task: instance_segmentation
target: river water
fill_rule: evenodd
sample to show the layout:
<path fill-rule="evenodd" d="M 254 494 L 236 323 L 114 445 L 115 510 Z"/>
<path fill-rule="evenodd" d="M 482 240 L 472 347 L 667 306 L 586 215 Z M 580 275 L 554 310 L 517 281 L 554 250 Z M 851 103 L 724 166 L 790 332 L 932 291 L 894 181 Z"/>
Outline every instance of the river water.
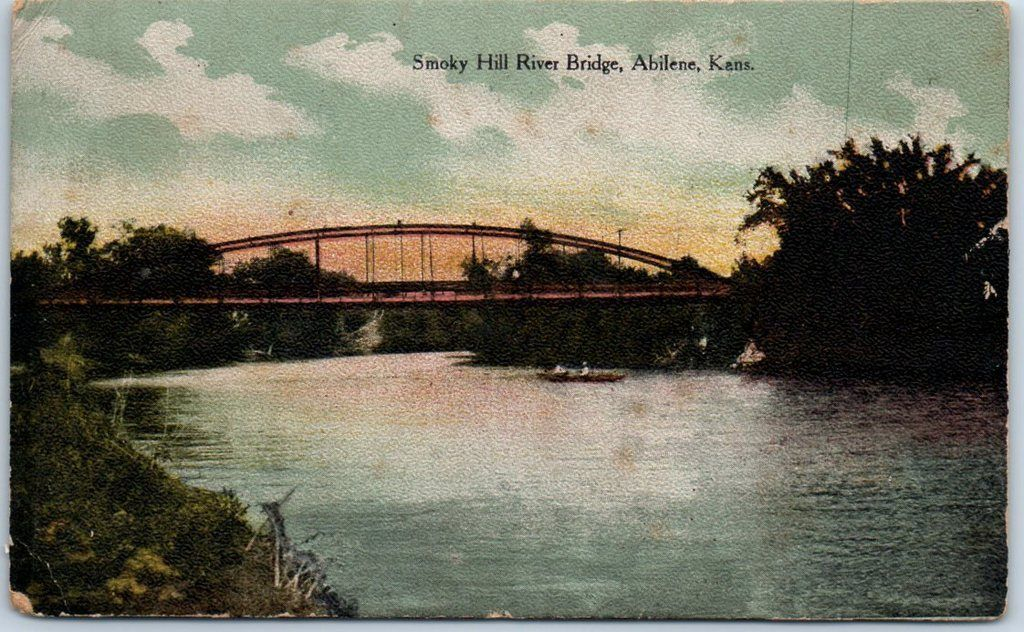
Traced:
<path fill-rule="evenodd" d="M 168 468 L 193 484 L 213 489 L 231 488 L 252 506 L 297 489 L 283 510 L 293 539 L 329 559 L 329 580 L 340 594 L 358 598 L 362 616 L 478 616 L 496 612 L 529 617 L 859 617 L 987 615 L 1002 611 L 1005 566 L 1005 392 L 973 386 L 915 389 L 859 382 L 827 384 L 717 372 L 635 372 L 616 384 L 554 384 L 537 379 L 532 370 L 470 366 L 465 355 L 436 353 L 347 357 L 303 362 L 259 363 L 177 372 L 108 383 L 146 389 L 149 405 L 128 407 L 128 426 L 141 450 L 159 454 Z"/>

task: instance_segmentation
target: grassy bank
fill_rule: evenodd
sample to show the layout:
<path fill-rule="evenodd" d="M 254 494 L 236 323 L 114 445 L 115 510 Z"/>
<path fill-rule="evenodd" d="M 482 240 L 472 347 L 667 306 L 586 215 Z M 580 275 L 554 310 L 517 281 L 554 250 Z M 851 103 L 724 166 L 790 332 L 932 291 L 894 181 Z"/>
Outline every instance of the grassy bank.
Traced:
<path fill-rule="evenodd" d="M 28 596 L 35 611 L 42 614 L 195 615 L 269 616 L 283 613 L 352 615 L 355 608 L 324 587 L 309 591 L 274 586 L 273 542 L 247 522 L 244 505 L 230 492 L 214 492 L 191 487 L 164 471 L 153 459 L 135 451 L 111 413 L 86 391 L 87 363 L 67 337 L 57 346 L 44 351 L 39 362 L 15 370 L 11 382 L 11 588 Z"/>

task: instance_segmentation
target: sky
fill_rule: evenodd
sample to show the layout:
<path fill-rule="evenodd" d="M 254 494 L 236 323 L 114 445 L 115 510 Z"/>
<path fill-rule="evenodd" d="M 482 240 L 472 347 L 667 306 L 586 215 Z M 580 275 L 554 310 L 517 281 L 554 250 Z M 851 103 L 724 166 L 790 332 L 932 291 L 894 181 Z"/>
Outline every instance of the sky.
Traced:
<path fill-rule="evenodd" d="M 211 241 L 318 226 L 427 221 L 516 225 L 526 216 L 552 230 L 612 241 L 623 228 L 623 243 L 674 257 L 689 255 L 718 272 L 727 272 L 744 249 L 758 255 L 773 247 L 770 234 L 737 239 L 737 228 L 751 208 L 745 197 L 760 169 L 770 165 L 790 169 L 822 159 L 848 135 L 862 141 L 873 135 L 891 142 L 911 132 L 1005 168 L 1008 148 L 1008 26 L 1001 5 L 986 3 L 794 3 L 406 2 L 109 0 L 29 2 L 16 15 L 12 39 L 12 248 L 30 250 L 56 238 L 56 220 L 66 215 L 89 216 L 109 239 L 122 220 L 190 228 Z M 665 53 L 705 64 L 709 55 L 750 63 L 753 71 L 666 73 L 628 71 L 606 75 L 555 70 L 480 73 L 473 68 L 477 53 L 519 52 L 556 60 L 572 53 L 631 61 L 638 55 Z M 471 59 L 468 71 L 413 71 L 416 54 Z M 327 259 L 359 275 L 363 255 L 337 247 Z"/>

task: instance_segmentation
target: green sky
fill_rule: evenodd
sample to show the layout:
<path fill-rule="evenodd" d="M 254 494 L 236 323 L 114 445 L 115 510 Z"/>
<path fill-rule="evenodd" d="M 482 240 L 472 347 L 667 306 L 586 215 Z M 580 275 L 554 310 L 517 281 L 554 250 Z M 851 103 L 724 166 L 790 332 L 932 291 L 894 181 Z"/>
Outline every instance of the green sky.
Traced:
<path fill-rule="evenodd" d="M 859 4 L 854 7 L 852 75 L 847 113 L 851 4 L 825 2 L 775 4 L 415 2 L 96 1 L 29 2 L 16 18 L 13 49 L 13 246 L 27 249 L 53 238 L 58 217 L 85 213 L 106 228 L 125 218 L 190 226 L 212 240 L 291 228 L 384 221 L 443 220 L 511 224 L 528 215 L 551 228 L 601 238 L 625 227 L 628 242 L 674 256 L 688 254 L 725 271 L 739 251 L 734 232 L 747 207 L 743 194 L 762 165 L 804 165 L 840 143 L 846 131 L 858 138 L 921 132 L 930 143 L 947 141 L 998 166 L 1006 166 L 1008 126 L 1008 54 L 1006 18 L 996 4 Z M 662 52 L 703 62 L 712 54 L 750 62 L 754 69 L 743 73 L 694 73 L 412 72 L 414 54 L 471 58 L 482 52 L 523 52 L 556 59 L 571 51 L 632 61 L 635 55 Z"/>

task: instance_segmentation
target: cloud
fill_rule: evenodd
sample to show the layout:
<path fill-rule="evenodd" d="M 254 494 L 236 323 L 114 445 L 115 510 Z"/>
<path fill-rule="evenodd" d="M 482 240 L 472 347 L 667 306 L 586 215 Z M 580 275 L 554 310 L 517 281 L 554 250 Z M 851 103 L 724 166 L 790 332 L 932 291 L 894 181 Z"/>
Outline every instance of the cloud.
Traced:
<path fill-rule="evenodd" d="M 844 108 L 821 101 L 809 88 L 796 83 L 785 97 L 742 110 L 723 97 L 715 82 L 741 80 L 725 72 L 646 72 L 629 70 L 637 54 L 661 54 L 706 65 L 709 54 L 722 55 L 720 62 L 746 59 L 757 31 L 752 24 L 724 25 L 713 39 L 703 40 L 685 32 L 655 45 L 648 51 L 633 51 L 622 45 L 581 42 L 581 31 L 571 24 L 553 23 L 542 28 L 524 30 L 524 50 L 546 59 L 564 60 L 567 54 L 620 60 L 627 68 L 624 73 L 577 72 L 564 69 L 542 71 L 552 87 L 543 101 L 532 105 L 473 81 L 473 74 L 461 75 L 457 84 L 449 81 L 450 73 L 416 71 L 397 57 L 404 45 L 391 33 L 378 33 L 366 42 L 353 42 L 345 32 L 292 50 L 284 61 L 327 79 L 378 94 L 420 101 L 435 132 L 453 142 L 448 157 L 439 163 L 442 174 L 458 193 L 452 206 L 476 206 L 481 212 L 510 222 L 525 213 L 568 230 L 575 225 L 585 232 L 635 225 L 667 252 L 700 254 L 704 261 L 726 271 L 735 253 L 734 232 L 749 208 L 743 194 L 762 166 L 798 167 L 825 157 L 825 152 L 840 145 L 848 134 Z M 949 132 L 949 121 L 967 112 L 952 90 L 917 86 L 899 75 L 887 87 L 909 101 L 916 111 L 913 126 L 905 128 L 870 119 L 849 120 L 849 132 L 861 142 L 873 135 L 890 142 L 918 130 L 927 140 L 942 139 L 963 143 L 970 139 Z M 495 145 L 484 130 L 499 130 L 508 142 Z"/>
<path fill-rule="evenodd" d="M 478 84 L 459 84 L 447 82 L 443 72 L 420 72 L 399 61 L 394 55 L 402 50 L 402 45 L 396 37 L 387 33 L 375 34 L 374 39 L 350 47 L 351 41 L 347 34 L 339 33 L 311 45 L 293 48 L 286 57 L 285 63 L 311 71 L 327 79 L 360 87 L 379 94 L 414 97 L 428 105 L 430 112 L 427 122 L 442 136 L 452 139 L 465 138 L 481 128 L 491 126 L 502 128 L 513 114 L 506 99 Z"/>
<path fill-rule="evenodd" d="M 448 82 L 448 73 L 416 71 L 395 56 L 404 46 L 392 33 L 377 33 L 370 41 L 355 43 L 343 32 L 313 44 L 292 49 L 285 61 L 333 81 L 357 86 L 375 93 L 416 99 L 427 105 L 429 122 L 441 136 L 462 142 L 488 127 L 502 131 L 512 142 L 520 164 L 533 166 L 523 176 L 577 171 L 582 163 L 592 172 L 596 163 L 585 159 L 612 159 L 615 164 L 643 152 L 669 159 L 679 166 L 722 164 L 754 168 L 769 164 L 800 165 L 821 157 L 824 151 L 841 143 L 847 130 L 843 108 L 824 103 L 798 83 L 785 98 L 750 111 L 739 112 L 710 89 L 711 83 L 730 79 L 727 72 L 678 73 L 629 71 L 612 76 L 559 69 L 544 71 L 555 88 L 539 107 L 530 107 L 476 82 Z M 905 77 L 897 76 L 887 86 L 910 101 L 918 111 L 912 128 L 900 129 L 871 120 L 850 121 L 850 130 L 893 137 L 916 131 L 931 138 L 949 138 L 948 121 L 967 112 L 953 92 L 942 88 L 918 87 Z M 621 45 L 580 44 L 580 30 L 571 24 L 553 23 L 543 28 L 524 30 L 524 39 L 540 58 L 565 60 L 566 54 L 617 59 L 629 66 L 637 54 Z M 658 45 L 653 53 L 705 62 L 710 54 L 722 55 L 721 61 L 745 57 L 754 30 L 751 25 L 735 25 L 721 31 L 727 35 L 705 43 L 686 33 Z"/>
<path fill-rule="evenodd" d="M 625 227 L 627 242 L 673 256 L 691 254 L 720 271 L 727 271 L 737 253 L 736 228 L 750 208 L 743 195 L 759 167 L 806 165 L 841 143 L 847 130 L 843 107 L 824 102 L 809 88 L 796 83 L 784 97 L 739 110 L 714 84 L 736 80 L 723 73 L 626 72 L 612 76 L 559 70 L 540 73 L 549 84 L 542 100 L 527 102 L 474 81 L 478 76 L 416 71 L 400 58 L 404 44 L 392 34 L 379 33 L 360 43 L 340 32 L 312 44 L 292 48 L 283 62 L 325 80 L 355 87 L 372 94 L 422 104 L 425 120 L 451 150 L 426 166 L 445 187 L 440 197 L 405 200 L 367 199 L 361 194 L 286 177 L 275 169 L 246 166 L 233 171 L 245 176 L 211 180 L 206 173 L 224 173 L 198 160 L 176 176 L 159 182 L 112 173 L 83 181 L 62 164 L 43 170 L 38 157 L 15 156 L 13 179 L 16 233 L 37 237 L 48 236 L 58 215 L 70 210 L 113 218 L 133 215 L 195 224 L 207 235 L 226 235 L 240 224 L 263 227 L 361 223 L 402 218 L 429 221 L 440 218 L 513 224 L 526 215 L 563 231 L 608 238 Z M 287 137 L 316 131 L 298 109 L 272 98 L 271 90 L 243 74 L 209 79 L 205 62 L 179 53 L 193 32 L 183 23 L 156 22 L 137 41 L 162 70 L 161 74 L 138 79 L 120 74 L 104 63 L 71 53 L 63 44 L 71 30 L 54 18 L 15 22 L 13 75 L 15 89 L 42 89 L 64 95 L 86 116 L 105 119 L 135 113 L 153 113 L 169 119 L 185 136 L 196 139 L 223 133 L 249 138 Z M 618 59 L 629 65 L 639 52 L 705 61 L 711 52 L 727 59 L 748 58 L 756 28 L 744 24 L 723 26 L 712 41 L 684 33 L 638 52 L 616 44 L 581 43 L 581 31 L 573 25 L 556 23 L 523 32 L 523 51 L 554 60 L 570 53 Z M 967 110 L 951 89 L 915 85 L 909 78 L 897 74 L 886 86 L 914 106 L 912 122 L 906 127 L 863 118 L 849 120 L 849 132 L 861 141 L 874 134 L 889 142 L 916 130 L 929 142 L 947 141 L 963 146 L 971 140 L 949 124 Z M 294 211 L 295 200 L 310 198 L 309 190 L 318 190 L 307 211 Z"/>
<path fill-rule="evenodd" d="M 957 131 L 950 132 L 950 123 L 952 119 L 965 116 L 968 112 L 956 93 L 952 90 L 936 86 L 918 86 L 902 73 L 899 73 L 886 84 L 887 89 L 904 97 L 915 107 L 915 117 L 909 131 L 920 134 L 925 141 L 931 144 L 942 142 L 948 142 L 955 146 L 961 146 L 972 140 Z"/>
<path fill-rule="evenodd" d="M 248 139 L 267 138 L 287 138 L 316 132 L 316 126 L 296 107 L 274 99 L 272 89 L 256 83 L 251 76 L 237 73 L 217 78 L 207 77 L 206 62 L 179 53 L 178 49 L 186 45 L 194 33 L 185 23 L 161 21 L 152 24 L 137 42 L 163 70 L 161 74 L 140 78 L 123 75 L 102 61 L 78 55 L 68 49 L 64 41 L 73 32 L 55 17 L 43 17 L 31 21 L 16 19 L 13 31 L 12 78 L 14 90 L 39 90 L 56 93 L 72 102 L 82 116 L 104 119 L 137 114 L 152 114 L 167 118 L 188 139 L 204 139 L 221 133 Z"/>

